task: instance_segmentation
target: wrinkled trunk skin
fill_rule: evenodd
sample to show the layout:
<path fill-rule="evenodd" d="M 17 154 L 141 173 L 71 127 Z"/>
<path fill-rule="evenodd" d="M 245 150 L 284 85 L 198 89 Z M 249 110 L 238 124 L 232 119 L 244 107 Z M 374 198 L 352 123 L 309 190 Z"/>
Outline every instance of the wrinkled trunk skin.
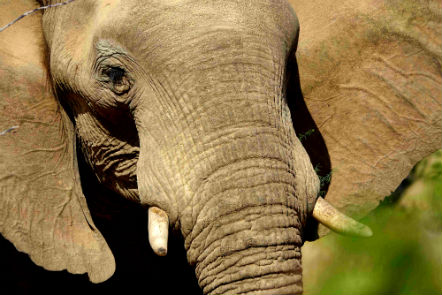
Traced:
<path fill-rule="evenodd" d="M 265 197 L 260 200 L 260 196 L 269 196 L 268 187 L 257 190 L 263 194 L 259 194 L 254 187 L 247 190 L 240 197 L 250 196 L 250 200 L 238 211 L 227 205 L 222 204 L 214 207 L 218 212 L 216 220 L 207 221 L 203 219 L 196 226 L 194 231 L 186 239 L 189 261 L 196 265 L 196 272 L 199 282 L 205 294 L 297 294 L 302 292 L 301 267 L 301 248 L 300 223 L 297 217 L 297 211 L 287 204 L 277 204 L 278 202 L 270 197 Z M 274 199 L 286 199 L 282 197 L 277 198 L 275 195 Z"/>
<path fill-rule="evenodd" d="M 155 178 L 169 180 L 163 189 L 157 188 L 155 194 L 160 195 L 162 191 L 167 191 L 166 196 L 177 194 L 177 201 L 155 203 L 171 212 L 171 220 L 183 233 L 189 262 L 195 267 L 199 283 L 205 294 L 298 294 L 302 292 L 301 245 L 301 231 L 305 220 L 306 208 L 305 194 L 315 194 L 315 181 L 305 179 L 307 165 L 296 168 L 300 165 L 295 160 L 296 148 L 294 132 L 282 127 L 282 116 L 275 111 L 269 113 L 269 109 L 276 110 L 269 102 L 274 96 L 266 95 L 259 98 L 268 102 L 259 105 L 255 111 L 247 112 L 252 108 L 226 111 L 231 119 L 218 122 L 226 127 L 213 127 L 212 132 L 207 135 L 177 144 L 174 150 L 182 148 L 180 157 L 172 154 L 166 157 L 149 158 L 149 162 L 172 160 L 166 164 L 171 168 L 164 174 Z M 208 122 L 200 123 L 202 127 L 217 121 L 217 112 L 207 116 Z M 178 159 L 183 159 L 180 166 L 172 163 Z M 141 147 L 140 160 L 144 158 Z M 254 118 L 252 113 L 262 118 Z M 189 128 L 187 132 L 192 132 L 193 128 Z M 194 146 L 186 148 L 187 144 Z M 166 204 L 173 204 L 171 208 Z"/>
<path fill-rule="evenodd" d="M 301 231 L 305 209 L 302 197 L 298 195 L 292 155 L 288 137 L 280 136 L 285 133 L 275 128 L 253 128 L 249 126 L 238 136 L 222 148 L 222 155 L 217 160 L 218 164 L 203 181 L 194 195 L 193 205 L 188 208 L 193 212 L 183 212 L 183 216 L 192 216 L 192 224 L 190 233 L 185 232 L 185 246 L 188 252 L 189 262 L 195 266 L 199 283 L 205 294 L 294 294 L 302 292 L 301 271 Z"/>
<path fill-rule="evenodd" d="M 307 211 L 306 198 L 317 194 L 317 180 L 308 158 L 293 130 L 289 112 L 283 100 L 283 62 L 265 65 L 263 60 L 257 59 L 254 64 L 242 65 L 235 75 L 229 75 L 229 81 L 219 80 L 225 68 L 237 66 L 233 61 L 215 70 L 220 72 L 203 75 L 217 80 L 200 82 L 207 86 L 194 84 L 195 92 L 182 96 L 189 97 L 189 102 L 200 100 L 189 110 L 178 115 L 186 123 L 183 129 L 171 122 L 163 124 L 169 128 L 167 137 L 140 132 L 141 149 L 138 172 L 140 195 L 146 204 L 159 206 L 168 212 L 173 226 L 183 232 L 189 262 L 195 267 L 199 283 L 205 294 L 298 294 L 302 292 L 301 263 L 301 233 Z M 156 144 L 159 148 L 143 153 L 145 146 L 152 147 Z M 157 197 L 153 202 L 151 196 Z"/>
<path fill-rule="evenodd" d="M 315 197 L 318 191 L 318 180 L 307 155 L 294 132 L 289 111 L 285 100 L 286 62 L 297 36 L 297 21 L 286 7 L 270 6 L 268 2 L 258 1 L 264 11 L 271 8 L 285 15 L 275 19 L 287 19 L 285 24 L 276 24 L 274 18 L 235 19 L 236 25 L 222 17 L 208 21 L 209 26 L 193 22 L 163 32 L 162 40 L 173 38 L 167 34 L 183 27 L 196 26 L 191 32 L 184 33 L 179 48 L 160 48 L 162 53 L 150 48 L 144 57 L 156 78 L 151 92 L 146 90 L 135 111 L 135 119 L 140 139 L 140 154 L 137 169 L 138 186 L 141 203 L 148 206 L 157 206 L 167 212 L 172 228 L 182 231 L 189 261 L 195 268 L 199 283 L 205 294 L 298 294 L 302 292 L 301 265 L 301 234 L 308 210 L 307 200 Z M 258 29 L 266 22 L 267 30 Z M 229 11 L 222 15 L 235 15 Z M 234 8 L 237 2 L 229 1 Z"/>

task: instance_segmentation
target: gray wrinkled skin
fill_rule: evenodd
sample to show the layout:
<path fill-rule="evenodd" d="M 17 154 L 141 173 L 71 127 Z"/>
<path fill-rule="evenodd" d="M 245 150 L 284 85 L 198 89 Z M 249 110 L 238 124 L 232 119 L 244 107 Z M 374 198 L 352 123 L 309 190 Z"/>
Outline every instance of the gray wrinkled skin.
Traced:
<path fill-rule="evenodd" d="M 380 1 L 348 1 L 344 3 L 247 0 L 77 0 L 22 20 L 0 34 L 0 72 L 0 124 L 2 153 L 0 157 L 0 227 L 2 235 L 39 265 L 51 270 L 67 269 L 71 273 L 87 273 L 92 282 L 105 282 L 115 271 L 114 258 L 102 235 L 93 223 L 81 186 L 75 148 L 76 140 L 87 163 L 101 185 L 142 207 L 156 206 L 168 213 L 171 229 L 183 235 L 188 261 L 194 268 L 200 286 L 205 294 L 302 294 L 301 247 L 305 237 L 304 229 L 319 191 L 319 181 L 308 155 L 295 133 L 293 125 L 305 127 L 304 117 L 293 109 L 303 97 L 319 130 L 313 136 L 323 136 L 328 153 L 315 154 L 316 146 L 309 146 L 315 161 L 328 156 L 334 171 L 327 198 L 338 207 L 355 215 L 367 212 L 408 173 L 413 164 L 440 145 L 440 57 L 434 32 L 440 30 L 440 18 L 426 1 L 390 3 L 384 7 Z M 21 11 L 34 9 L 37 4 L 29 0 L 1 0 L 0 21 L 7 23 Z M 415 22 L 428 24 L 425 34 L 417 34 Z M 62 1 L 38 1 L 46 5 Z M 300 13 L 300 22 L 290 4 Z M 300 32 L 299 22 L 306 24 Z"/>

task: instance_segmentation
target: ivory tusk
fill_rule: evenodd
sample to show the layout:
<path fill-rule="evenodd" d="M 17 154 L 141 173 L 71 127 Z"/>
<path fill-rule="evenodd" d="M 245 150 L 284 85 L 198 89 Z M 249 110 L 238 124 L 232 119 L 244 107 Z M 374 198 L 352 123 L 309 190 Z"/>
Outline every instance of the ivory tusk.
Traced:
<path fill-rule="evenodd" d="M 151 247 L 156 254 L 160 256 L 164 256 L 167 255 L 168 234 L 169 224 L 169 219 L 166 212 L 156 207 L 150 207 L 148 210 L 148 228 L 149 242 Z"/>
<path fill-rule="evenodd" d="M 340 212 L 324 199 L 321 197 L 319 197 L 316 202 L 313 212 L 313 217 L 317 220 L 322 224 L 334 231 L 341 234 L 357 236 L 364 237 L 369 237 L 373 234 L 371 229 L 367 226 L 358 222 L 351 218 Z"/>

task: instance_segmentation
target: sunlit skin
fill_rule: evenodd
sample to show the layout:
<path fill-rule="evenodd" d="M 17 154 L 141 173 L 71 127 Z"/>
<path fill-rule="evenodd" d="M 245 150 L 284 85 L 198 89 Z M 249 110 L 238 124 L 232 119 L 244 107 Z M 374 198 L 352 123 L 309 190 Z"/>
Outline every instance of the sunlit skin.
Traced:
<path fill-rule="evenodd" d="M 0 222 L 2 235 L 39 265 L 51 270 L 67 270 L 72 273 L 87 273 L 95 284 L 106 280 L 115 272 L 115 260 L 109 246 L 92 220 L 87 201 L 103 199 L 103 208 L 114 197 L 143 209 L 149 218 L 142 221 L 145 234 L 154 254 L 167 255 L 169 233 L 182 236 L 188 262 L 194 269 L 200 289 L 206 294 L 302 294 L 301 247 L 305 240 L 317 237 L 315 218 L 328 227 L 345 234 L 370 236 L 370 229 L 342 215 L 332 205 L 357 218 L 369 212 L 405 178 L 416 162 L 441 146 L 441 92 L 440 15 L 433 1 L 345 1 L 339 4 L 324 1 L 168 0 L 75 0 L 70 3 L 23 19 L 0 33 L 0 97 L 0 163 Z M 37 6 L 37 2 L 1 0 L 0 25 Z M 83 191 L 89 182 L 97 186 L 88 193 L 110 195 L 86 196 Z M 322 188 L 317 173 L 332 180 Z M 79 170 L 76 149 L 86 164 Z M 39 1 L 39 5 L 55 4 L 59 1 Z M 319 235 L 328 230 L 320 225 Z"/>

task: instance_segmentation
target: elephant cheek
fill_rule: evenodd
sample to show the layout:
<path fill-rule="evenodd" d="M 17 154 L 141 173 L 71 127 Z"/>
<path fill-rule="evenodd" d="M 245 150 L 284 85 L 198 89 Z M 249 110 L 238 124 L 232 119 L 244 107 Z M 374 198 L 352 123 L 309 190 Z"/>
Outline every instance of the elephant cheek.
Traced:
<path fill-rule="evenodd" d="M 137 166 L 137 182 L 140 202 L 143 206 L 150 207 L 157 207 L 165 211 L 168 216 L 171 225 L 176 224 L 179 218 L 178 206 L 175 195 L 180 195 L 181 189 L 180 182 L 177 174 L 171 163 L 167 160 L 171 158 L 162 148 L 158 146 L 157 142 L 150 137 L 148 132 L 139 131 L 140 139 L 140 151 Z"/>

